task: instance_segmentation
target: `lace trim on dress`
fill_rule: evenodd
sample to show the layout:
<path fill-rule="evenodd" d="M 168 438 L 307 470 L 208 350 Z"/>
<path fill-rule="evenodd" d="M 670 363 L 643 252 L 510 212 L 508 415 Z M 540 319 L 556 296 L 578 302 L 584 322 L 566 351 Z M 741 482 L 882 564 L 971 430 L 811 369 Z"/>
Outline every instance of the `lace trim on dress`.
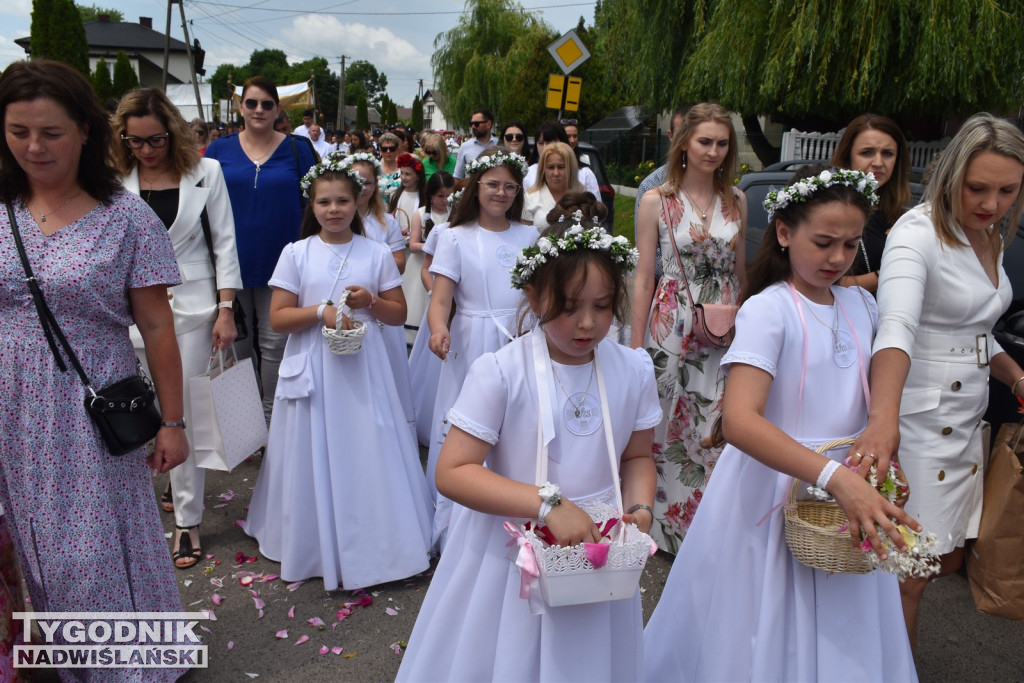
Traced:
<path fill-rule="evenodd" d="M 720 363 L 723 368 L 734 363 L 740 363 L 753 366 L 768 372 L 774 378 L 776 374 L 777 370 L 776 364 L 756 355 L 740 352 L 735 352 L 729 351 Z"/>
<path fill-rule="evenodd" d="M 480 426 L 454 410 L 450 410 L 448 414 L 448 419 L 451 425 L 456 426 L 463 431 L 492 445 L 498 444 L 498 433 Z"/>

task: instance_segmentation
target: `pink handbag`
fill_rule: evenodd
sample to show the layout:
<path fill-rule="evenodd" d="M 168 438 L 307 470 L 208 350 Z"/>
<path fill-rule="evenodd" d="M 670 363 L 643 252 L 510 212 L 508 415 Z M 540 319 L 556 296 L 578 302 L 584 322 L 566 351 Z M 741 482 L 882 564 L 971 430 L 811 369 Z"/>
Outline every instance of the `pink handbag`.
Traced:
<path fill-rule="evenodd" d="M 674 235 L 670 234 L 671 240 L 679 269 L 684 281 L 692 313 L 692 331 L 695 337 L 702 345 L 714 347 L 725 348 L 729 346 L 735 337 L 735 319 L 739 309 L 739 305 L 731 304 L 707 304 L 695 303 L 679 253 Z M 667 219 L 668 214 L 664 195 L 662 199 L 663 209 Z"/>

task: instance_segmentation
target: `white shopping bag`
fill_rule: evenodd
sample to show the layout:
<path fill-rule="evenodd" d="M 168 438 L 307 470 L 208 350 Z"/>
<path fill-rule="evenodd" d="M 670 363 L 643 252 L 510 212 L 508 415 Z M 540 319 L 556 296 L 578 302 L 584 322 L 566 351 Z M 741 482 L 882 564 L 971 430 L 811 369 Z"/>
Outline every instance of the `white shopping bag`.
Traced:
<path fill-rule="evenodd" d="M 267 443 L 267 429 L 260 395 L 251 359 L 238 360 L 232 348 L 232 357 L 225 362 L 224 352 L 219 352 L 211 360 L 206 373 L 189 379 L 193 446 L 198 467 L 226 471 L 230 471 L 239 463 Z"/>

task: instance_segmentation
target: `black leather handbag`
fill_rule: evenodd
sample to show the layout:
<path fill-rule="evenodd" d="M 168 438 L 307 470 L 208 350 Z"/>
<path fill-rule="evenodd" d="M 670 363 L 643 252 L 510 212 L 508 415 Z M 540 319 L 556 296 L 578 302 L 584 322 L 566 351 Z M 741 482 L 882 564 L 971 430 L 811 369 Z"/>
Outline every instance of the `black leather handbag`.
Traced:
<path fill-rule="evenodd" d="M 61 344 L 87 391 L 84 403 L 86 410 L 96 426 L 109 452 L 113 455 L 123 455 L 153 439 L 160 428 L 161 419 L 152 382 L 139 367 L 138 374 L 130 376 L 99 390 L 95 390 L 47 304 L 32 270 L 23 245 L 11 202 L 6 202 L 7 210 L 17 248 L 26 276 L 26 282 L 33 297 L 47 341 L 61 371 L 66 373 L 67 367 L 57 347 L 57 341 Z"/>

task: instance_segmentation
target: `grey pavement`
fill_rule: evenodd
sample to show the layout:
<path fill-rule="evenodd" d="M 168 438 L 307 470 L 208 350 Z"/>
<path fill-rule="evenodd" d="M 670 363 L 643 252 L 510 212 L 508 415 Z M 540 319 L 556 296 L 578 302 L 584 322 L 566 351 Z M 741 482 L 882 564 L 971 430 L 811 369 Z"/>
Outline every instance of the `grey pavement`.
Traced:
<path fill-rule="evenodd" d="M 183 681 L 293 681 L 326 680 L 365 682 L 394 680 L 402 657 L 392 647 L 408 639 L 429 583 L 429 574 L 367 590 L 373 602 L 365 607 L 351 607 L 352 614 L 338 622 L 338 609 L 363 597 L 347 591 L 326 592 L 320 579 L 312 579 L 292 590 L 280 578 L 246 587 L 239 582 L 240 571 L 265 576 L 279 573 L 280 565 L 259 555 L 256 544 L 236 523 L 244 518 L 261 459 L 256 457 L 238 466 L 233 473 L 208 472 L 206 488 L 206 514 L 200 531 L 205 554 L 210 556 L 192 570 L 175 572 L 184 606 L 188 611 L 213 609 L 217 621 L 206 622 L 205 642 L 209 647 L 209 668 L 193 670 Z M 925 682 L 1024 681 L 1024 623 L 1012 622 L 980 613 L 974 607 L 966 579 L 960 574 L 935 581 L 926 594 L 920 615 L 921 631 L 917 661 L 920 679 Z M 671 567 L 672 557 L 660 552 L 649 561 L 642 581 L 645 620 L 652 612 Z M 173 531 L 173 515 L 163 514 L 165 533 Z M 239 566 L 235 559 L 238 553 L 259 559 Z M 256 590 L 264 604 L 261 619 L 251 590 Z M 166 475 L 153 479 L 158 495 L 166 484 Z M 307 623 L 317 617 L 326 624 L 322 629 Z M 224 599 L 218 607 L 211 602 L 214 591 Z M 857 634 L 850 633 L 851 647 L 856 647 Z M 280 630 L 287 630 L 287 638 L 276 637 Z M 211 579 L 220 580 L 222 587 L 213 586 Z M 342 647 L 340 655 L 330 649 Z M 305 635 L 309 641 L 297 643 Z"/>

